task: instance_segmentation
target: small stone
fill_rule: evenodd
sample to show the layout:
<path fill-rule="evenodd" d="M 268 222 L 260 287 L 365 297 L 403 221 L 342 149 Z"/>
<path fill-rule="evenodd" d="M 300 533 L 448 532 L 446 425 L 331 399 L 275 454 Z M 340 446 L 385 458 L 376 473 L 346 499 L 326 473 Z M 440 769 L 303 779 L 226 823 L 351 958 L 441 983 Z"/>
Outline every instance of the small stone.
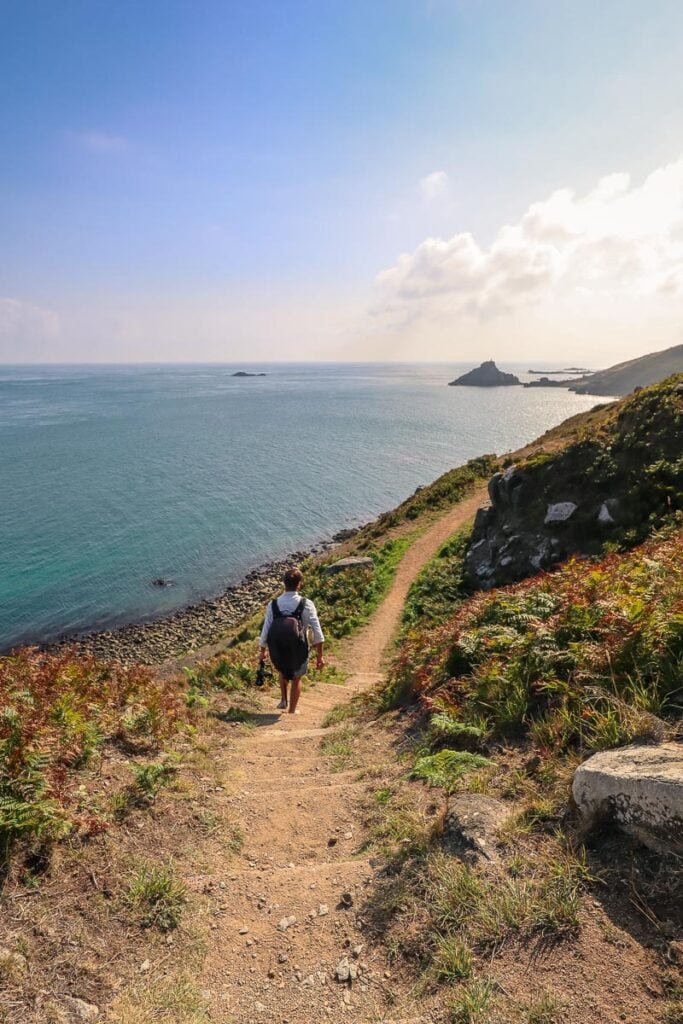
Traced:
<path fill-rule="evenodd" d="M 350 1005 L 352 1000 L 351 997 L 351 993 L 347 988 L 342 995 L 343 1000 L 346 1005 Z"/>
<path fill-rule="evenodd" d="M 350 963 L 347 957 L 343 957 L 339 962 L 336 968 L 335 974 L 338 981 L 342 983 L 350 980 L 351 975 L 350 972 Z"/>
<path fill-rule="evenodd" d="M 361 954 L 363 949 L 363 945 L 358 945 L 353 948 L 352 954 L 353 953 L 354 958 L 359 958 Z"/>
<path fill-rule="evenodd" d="M 244 935 L 248 933 L 249 929 L 247 927 L 243 927 L 239 929 L 239 933 L 240 935 Z"/>
<path fill-rule="evenodd" d="M 254 1008 L 257 1013 L 263 1013 L 267 1012 L 267 1007 L 262 1003 L 257 1000 L 254 1004 Z"/>
<path fill-rule="evenodd" d="M 326 916 L 329 912 L 329 908 L 327 904 L 320 903 L 318 910 L 318 916 Z"/>
<path fill-rule="evenodd" d="M 277 976 L 275 970 L 271 969 L 270 969 L 267 973 L 268 978 L 273 979 Z"/>
<path fill-rule="evenodd" d="M 350 840 L 354 837 L 352 832 L 346 832 L 344 835 L 344 839 L 346 840 Z"/>
<path fill-rule="evenodd" d="M 147 959 L 140 964 L 139 971 L 141 973 L 145 973 L 149 971 L 151 966 L 150 961 Z"/>
<path fill-rule="evenodd" d="M 89 1003 L 79 998 L 70 996 L 64 996 L 64 1003 L 72 1012 L 76 1020 L 88 1022 L 97 1020 L 100 1014 L 99 1007 Z"/>
<path fill-rule="evenodd" d="M 279 931 L 284 932 L 291 926 L 296 923 L 296 916 L 290 916 L 288 917 L 283 917 L 278 923 L 277 927 Z"/>
<path fill-rule="evenodd" d="M 341 895 L 340 899 L 340 903 L 343 908 L 348 909 L 352 907 L 354 902 L 353 896 L 350 892 L 346 892 Z"/>
<path fill-rule="evenodd" d="M 279 963 L 283 964 L 288 962 L 288 956 L 284 953 L 280 953 L 278 957 L 278 959 Z"/>

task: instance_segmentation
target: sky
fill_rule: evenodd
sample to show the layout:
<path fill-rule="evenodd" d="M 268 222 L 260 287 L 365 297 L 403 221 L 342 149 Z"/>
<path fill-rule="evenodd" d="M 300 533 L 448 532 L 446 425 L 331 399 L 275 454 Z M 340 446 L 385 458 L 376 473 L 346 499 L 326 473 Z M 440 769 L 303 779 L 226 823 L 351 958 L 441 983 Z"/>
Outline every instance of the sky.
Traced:
<path fill-rule="evenodd" d="M 674 0 L 336 0 L 0 0 L 0 362 L 346 360 L 539 361 L 604 365 L 683 342 L 683 4 Z"/>

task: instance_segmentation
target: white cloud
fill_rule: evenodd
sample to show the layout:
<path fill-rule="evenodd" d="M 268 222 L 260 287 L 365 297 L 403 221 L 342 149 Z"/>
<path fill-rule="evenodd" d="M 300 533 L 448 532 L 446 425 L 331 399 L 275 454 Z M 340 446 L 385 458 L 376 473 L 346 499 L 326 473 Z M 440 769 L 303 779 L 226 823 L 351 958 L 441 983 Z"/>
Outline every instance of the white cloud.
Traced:
<path fill-rule="evenodd" d="M 420 179 L 418 183 L 418 190 L 421 197 L 424 202 L 429 203 L 445 199 L 449 197 L 450 192 L 449 179 L 445 171 L 435 171 Z"/>
<path fill-rule="evenodd" d="M 47 355 L 53 355 L 53 348 L 60 336 L 60 320 L 57 313 L 15 299 L 0 297 L 0 363 L 4 360 L 15 362 L 24 359 L 30 360 Z"/>
<path fill-rule="evenodd" d="M 618 173 L 601 179 L 593 190 L 580 198 L 573 189 L 562 189 L 531 205 L 516 224 L 502 226 L 490 247 L 481 246 L 470 233 L 464 232 L 447 239 L 429 237 L 377 277 L 379 293 L 375 311 L 392 324 L 414 323 L 418 318 L 457 314 L 485 319 L 511 313 L 520 308 L 555 301 L 619 303 L 622 299 L 661 299 L 683 295 L 683 158 L 650 174 L 641 185 L 633 185 L 628 174 Z"/>
<path fill-rule="evenodd" d="M 93 152 L 106 153 L 119 152 L 127 148 L 128 144 L 127 139 L 122 136 L 114 135 L 95 131 L 79 132 L 69 132 L 69 138 L 81 147 Z"/>

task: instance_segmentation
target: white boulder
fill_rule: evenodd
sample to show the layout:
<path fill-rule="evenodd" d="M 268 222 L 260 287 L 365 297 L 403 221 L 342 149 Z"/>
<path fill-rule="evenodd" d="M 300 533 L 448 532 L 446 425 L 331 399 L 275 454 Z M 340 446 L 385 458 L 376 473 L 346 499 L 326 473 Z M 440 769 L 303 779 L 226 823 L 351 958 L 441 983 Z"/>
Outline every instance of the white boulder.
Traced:
<path fill-rule="evenodd" d="M 610 820 L 649 846 L 662 852 L 683 853 L 683 744 L 671 742 L 654 746 L 632 745 L 595 754 L 577 769 L 572 784 L 572 795 L 586 827 L 590 827 L 602 820 Z"/>
<path fill-rule="evenodd" d="M 544 523 L 547 524 L 564 522 L 571 518 L 578 506 L 574 502 L 566 501 L 548 505 Z"/>

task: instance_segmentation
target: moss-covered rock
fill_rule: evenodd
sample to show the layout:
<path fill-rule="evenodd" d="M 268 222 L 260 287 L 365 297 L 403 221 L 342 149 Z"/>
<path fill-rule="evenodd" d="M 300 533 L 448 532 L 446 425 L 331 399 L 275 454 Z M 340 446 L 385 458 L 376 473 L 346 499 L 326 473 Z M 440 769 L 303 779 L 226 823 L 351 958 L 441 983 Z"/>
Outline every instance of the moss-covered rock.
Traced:
<path fill-rule="evenodd" d="M 642 540 L 672 513 L 683 508 L 683 375 L 677 375 L 604 409 L 561 450 L 537 454 L 494 475 L 489 482 L 490 505 L 479 511 L 466 557 L 467 575 L 474 586 L 483 589 L 520 580 L 578 553 L 597 554 L 608 544 L 624 549 Z"/>

